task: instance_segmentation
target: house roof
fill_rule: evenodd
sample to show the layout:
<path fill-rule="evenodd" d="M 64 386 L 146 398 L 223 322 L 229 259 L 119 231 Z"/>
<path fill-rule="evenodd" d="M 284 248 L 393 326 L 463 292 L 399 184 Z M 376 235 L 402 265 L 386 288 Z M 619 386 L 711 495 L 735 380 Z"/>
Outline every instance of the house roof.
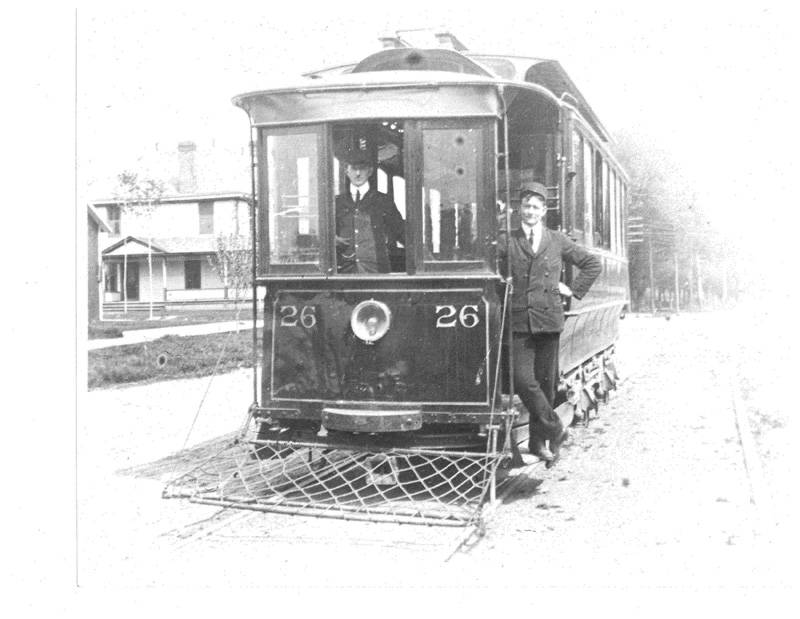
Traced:
<path fill-rule="evenodd" d="M 150 241 L 153 254 L 164 255 L 193 254 L 202 254 L 215 253 L 217 249 L 215 236 L 202 236 L 200 237 L 153 237 Z M 105 256 L 116 256 L 131 255 L 139 256 L 148 254 L 148 238 L 139 236 L 127 236 L 106 247 L 101 253 Z"/>
<path fill-rule="evenodd" d="M 91 204 L 87 204 L 88 217 L 96 224 L 101 232 L 110 233 L 111 231 L 108 225 L 103 220 L 99 215 Z"/>
<path fill-rule="evenodd" d="M 163 204 L 168 203 L 188 203 L 212 200 L 216 201 L 229 200 L 240 200 L 247 201 L 251 198 L 250 194 L 239 192 L 213 192 L 209 193 L 183 194 L 164 195 L 158 201 Z M 94 207 L 101 206 L 117 205 L 120 204 L 120 200 L 116 198 L 103 198 L 105 199 L 96 200 L 91 203 Z"/>

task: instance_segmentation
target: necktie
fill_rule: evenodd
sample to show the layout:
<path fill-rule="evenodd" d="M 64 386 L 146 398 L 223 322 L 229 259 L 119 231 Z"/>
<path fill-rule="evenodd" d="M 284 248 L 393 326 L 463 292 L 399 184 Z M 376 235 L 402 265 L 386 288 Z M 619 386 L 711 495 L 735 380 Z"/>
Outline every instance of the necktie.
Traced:
<path fill-rule="evenodd" d="M 534 244 L 535 241 L 534 236 L 534 232 L 533 228 L 531 228 L 529 236 L 529 243 L 532 251 L 535 253 L 535 249 Z"/>
<path fill-rule="evenodd" d="M 360 201 L 361 198 L 359 189 L 356 191 L 355 200 L 355 204 L 358 205 Z"/>

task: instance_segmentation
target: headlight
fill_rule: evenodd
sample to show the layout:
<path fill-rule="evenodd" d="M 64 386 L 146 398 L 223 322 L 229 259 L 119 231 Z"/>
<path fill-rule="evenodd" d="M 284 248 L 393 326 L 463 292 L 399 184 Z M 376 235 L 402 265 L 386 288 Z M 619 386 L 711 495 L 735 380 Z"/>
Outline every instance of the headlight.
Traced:
<path fill-rule="evenodd" d="M 360 303 L 354 308 L 351 317 L 351 327 L 355 335 L 366 343 L 371 344 L 383 337 L 390 328 L 391 318 L 391 312 L 388 306 L 382 302 L 371 299 Z"/>

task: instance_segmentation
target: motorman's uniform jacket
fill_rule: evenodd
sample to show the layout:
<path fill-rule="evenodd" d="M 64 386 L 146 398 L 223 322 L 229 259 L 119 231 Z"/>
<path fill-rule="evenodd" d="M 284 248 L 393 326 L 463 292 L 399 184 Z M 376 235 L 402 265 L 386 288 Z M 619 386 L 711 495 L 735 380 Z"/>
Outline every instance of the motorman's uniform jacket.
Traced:
<path fill-rule="evenodd" d="M 570 285 L 574 297 L 581 300 L 603 269 L 600 260 L 562 233 L 543 227 L 541 240 L 535 255 L 529 241 L 522 229 L 512 230 L 510 236 L 501 233 L 498 246 L 503 272 L 511 277 L 513 284 L 511 304 L 511 327 L 514 332 L 537 333 L 560 333 L 564 328 L 564 312 L 558 287 L 563 263 L 576 266 L 580 272 Z"/>
<path fill-rule="evenodd" d="M 340 273 L 375 272 L 387 273 L 390 269 L 389 248 L 404 242 L 404 222 L 396 206 L 389 196 L 371 187 L 356 206 L 349 191 L 336 196 L 336 235 L 347 240 L 347 245 L 337 246 L 337 261 Z"/>

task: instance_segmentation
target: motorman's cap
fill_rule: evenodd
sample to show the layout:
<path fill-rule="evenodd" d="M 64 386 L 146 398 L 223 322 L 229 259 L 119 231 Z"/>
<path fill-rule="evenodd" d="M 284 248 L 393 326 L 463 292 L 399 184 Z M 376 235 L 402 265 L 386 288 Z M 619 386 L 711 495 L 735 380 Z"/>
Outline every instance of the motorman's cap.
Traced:
<path fill-rule="evenodd" d="M 350 165 L 357 166 L 375 166 L 375 153 L 370 149 L 352 148 L 346 150 L 341 157 L 344 162 Z"/>
<path fill-rule="evenodd" d="M 541 197 L 544 202 L 547 198 L 547 189 L 542 183 L 536 182 L 528 182 L 522 184 L 520 191 L 520 200 L 524 200 L 532 195 L 537 195 Z"/>

